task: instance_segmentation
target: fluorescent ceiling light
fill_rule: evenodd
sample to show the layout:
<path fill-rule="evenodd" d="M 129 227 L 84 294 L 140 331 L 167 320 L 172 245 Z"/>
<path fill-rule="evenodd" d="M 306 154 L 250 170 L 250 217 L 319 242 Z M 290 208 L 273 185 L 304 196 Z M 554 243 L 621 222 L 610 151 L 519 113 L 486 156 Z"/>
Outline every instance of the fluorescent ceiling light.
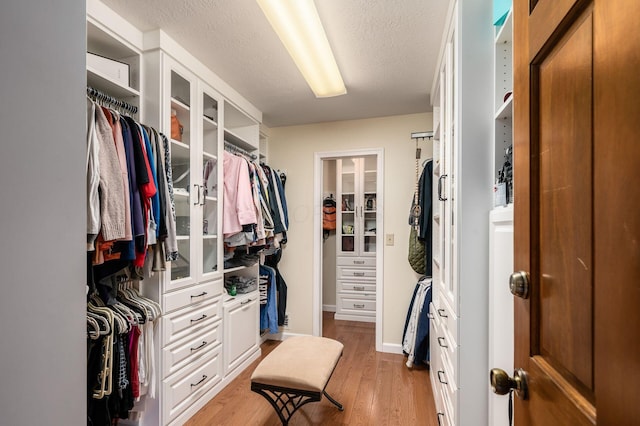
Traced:
<path fill-rule="evenodd" d="M 328 97 L 346 94 L 346 89 L 317 12 L 313 0 L 256 0 L 314 93 L 316 97 Z"/>

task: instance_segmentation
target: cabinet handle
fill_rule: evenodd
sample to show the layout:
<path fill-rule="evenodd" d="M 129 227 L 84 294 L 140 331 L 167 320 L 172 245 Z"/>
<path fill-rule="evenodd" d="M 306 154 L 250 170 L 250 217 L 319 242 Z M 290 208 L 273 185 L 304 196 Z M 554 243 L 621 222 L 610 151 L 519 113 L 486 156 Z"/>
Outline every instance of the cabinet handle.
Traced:
<path fill-rule="evenodd" d="M 445 342 L 446 344 L 446 341 L 444 337 L 438 337 L 437 340 L 440 347 L 444 348 L 448 348 L 448 346 L 442 342 Z"/>
<path fill-rule="evenodd" d="M 198 322 L 203 320 L 208 317 L 206 316 L 208 315 L 204 314 L 199 318 L 195 319 L 191 319 L 190 321 L 191 323 Z"/>
<path fill-rule="evenodd" d="M 361 309 L 365 307 L 365 305 L 363 304 L 353 304 L 353 307 L 356 308 Z"/>
<path fill-rule="evenodd" d="M 200 379 L 197 383 L 189 385 L 192 387 L 192 388 L 197 386 L 204 382 L 207 378 L 207 376 L 205 375 L 203 375 L 201 381 Z"/>
<path fill-rule="evenodd" d="M 244 305 L 249 303 L 254 299 L 249 299 L 242 301 L 240 304 L 240 305 Z"/>
<path fill-rule="evenodd" d="M 202 185 L 198 185 L 200 186 L 201 196 L 201 201 L 199 205 L 202 206 L 203 206 L 206 204 L 205 187 Z"/>
<path fill-rule="evenodd" d="M 448 318 L 448 315 L 444 312 L 447 312 L 443 309 L 438 309 L 437 311 L 439 315 L 440 316 L 444 318 Z"/>
<path fill-rule="evenodd" d="M 202 344 L 194 348 L 190 348 L 191 352 L 197 351 L 200 350 L 205 347 L 208 343 L 207 341 L 203 341 Z"/>
<path fill-rule="evenodd" d="M 193 184 L 195 192 L 197 193 L 197 201 L 193 204 L 195 205 L 199 205 L 201 201 L 200 197 L 200 193 L 199 186 L 198 184 Z"/>
<path fill-rule="evenodd" d="M 365 290 L 364 286 L 355 286 L 352 288 L 356 291 L 363 291 Z"/>
<path fill-rule="evenodd" d="M 362 277 L 366 275 L 365 274 L 364 272 L 354 272 L 353 275 L 356 276 Z"/>
<path fill-rule="evenodd" d="M 365 263 L 365 261 L 363 260 L 354 260 L 353 263 L 359 265 L 361 265 Z"/>
<path fill-rule="evenodd" d="M 445 372 L 442 370 L 438 370 L 437 373 L 438 379 L 440 383 L 444 384 L 448 384 L 448 382 L 442 378 L 444 376 Z"/>
<path fill-rule="evenodd" d="M 198 297 L 202 297 L 207 295 L 207 292 L 202 292 L 201 294 L 195 295 L 191 295 L 190 298 L 193 299 Z"/>
<path fill-rule="evenodd" d="M 444 418 L 444 413 L 440 412 L 437 413 L 438 426 L 442 426 L 441 419 L 442 418 Z"/>
<path fill-rule="evenodd" d="M 442 194 L 442 180 L 448 176 L 445 174 L 441 176 L 440 177 L 438 181 L 438 199 L 441 201 L 447 201 L 447 198 L 443 197 Z"/>

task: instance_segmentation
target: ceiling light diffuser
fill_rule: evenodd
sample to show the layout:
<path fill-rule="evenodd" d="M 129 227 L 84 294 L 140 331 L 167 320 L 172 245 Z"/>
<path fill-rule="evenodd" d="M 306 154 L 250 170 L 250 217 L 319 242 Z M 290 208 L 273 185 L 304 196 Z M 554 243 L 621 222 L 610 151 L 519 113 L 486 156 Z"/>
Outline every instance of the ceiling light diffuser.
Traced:
<path fill-rule="evenodd" d="M 260 7 L 292 58 L 316 97 L 330 97 L 346 94 L 347 92 L 318 14 L 313 0 L 256 0 Z"/>

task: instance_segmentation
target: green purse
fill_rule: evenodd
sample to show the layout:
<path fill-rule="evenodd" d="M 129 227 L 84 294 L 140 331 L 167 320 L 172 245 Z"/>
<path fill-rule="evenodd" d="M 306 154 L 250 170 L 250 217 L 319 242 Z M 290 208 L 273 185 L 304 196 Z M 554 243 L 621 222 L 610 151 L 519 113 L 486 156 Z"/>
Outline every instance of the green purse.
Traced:
<path fill-rule="evenodd" d="M 420 240 L 418 236 L 418 232 L 415 227 L 412 226 L 410 231 L 409 244 L 408 259 L 409 263 L 414 271 L 419 274 L 424 274 L 426 271 L 426 266 L 425 259 L 426 255 L 425 246 L 424 242 Z"/>

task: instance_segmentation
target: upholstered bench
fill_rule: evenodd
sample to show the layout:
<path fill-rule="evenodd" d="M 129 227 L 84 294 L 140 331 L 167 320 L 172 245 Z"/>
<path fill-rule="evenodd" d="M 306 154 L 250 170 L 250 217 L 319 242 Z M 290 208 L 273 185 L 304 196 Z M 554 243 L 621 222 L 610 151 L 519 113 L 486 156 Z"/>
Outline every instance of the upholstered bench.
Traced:
<path fill-rule="evenodd" d="M 251 377 L 251 390 L 265 397 L 274 408 L 283 425 L 287 425 L 292 415 L 302 406 L 306 403 L 320 401 L 323 394 L 342 412 L 343 406 L 329 395 L 325 389 L 338 362 L 343 350 L 343 344 L 337 341 L 323 337 L 305 336 L 297 336 L 285 340 L 281 343 L 258 364 Z"/>

